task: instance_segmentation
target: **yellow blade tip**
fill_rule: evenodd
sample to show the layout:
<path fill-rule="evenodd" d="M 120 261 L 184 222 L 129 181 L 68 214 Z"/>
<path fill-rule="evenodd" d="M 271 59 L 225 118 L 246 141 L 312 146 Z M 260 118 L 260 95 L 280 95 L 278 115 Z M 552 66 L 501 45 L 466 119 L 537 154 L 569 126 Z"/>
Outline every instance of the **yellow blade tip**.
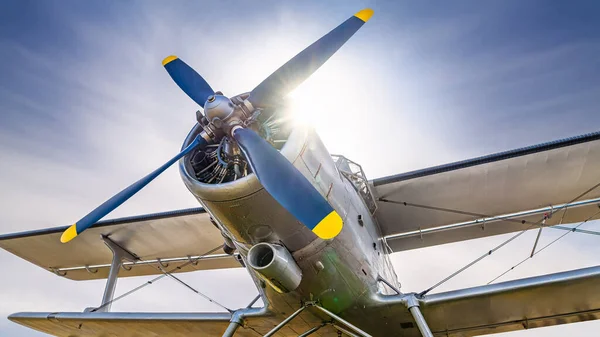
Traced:
<path fill-rule="evenodd" d="M 72 224 L 68 229 L 64 231 L 60 239 L 61 243 L 67 243 L 78 235 L 76 228 L 76 224 Z"/>
<path fill-rule="evenodd" d="M 371 18 L 374 13 L 375 12 L 371 9 L 369 7 L 358 12 L 353 16 L 355 16 L 365 22 L 366 22 Z"/>
<path fill-rule="evenodd" d="M 326 240 L 332 239 L 340 233 L 343 227 L 343 221 L 339 214 L 334 210 L 321 220 L 312 230 L 319 238 Z"/>
<path fill-rule="evenodd" d="M 169 63 L 172 62 L 172 61 L 177 59 L 178 57 L 174 55 L 171 55 L 167 57 L 162 61 L 162 65 L 164 66 Z"/>

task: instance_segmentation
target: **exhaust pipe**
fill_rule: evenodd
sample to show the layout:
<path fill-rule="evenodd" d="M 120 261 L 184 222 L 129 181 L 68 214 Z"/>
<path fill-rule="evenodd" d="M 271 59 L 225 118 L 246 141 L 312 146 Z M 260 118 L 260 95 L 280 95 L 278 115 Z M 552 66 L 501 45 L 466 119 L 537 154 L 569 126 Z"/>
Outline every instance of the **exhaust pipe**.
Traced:
<path fill-rule="evenodd" d="M 251 248 L 248 253 L 248 264 L 256 271 L 277 291 L 281 293 L 286 293 L 295 290 L 300 284 L 302 277 L 302 271 L 296 263 L 291 254 L 286 248 L 280 245 L 267 243 L 259 243 Z"/>

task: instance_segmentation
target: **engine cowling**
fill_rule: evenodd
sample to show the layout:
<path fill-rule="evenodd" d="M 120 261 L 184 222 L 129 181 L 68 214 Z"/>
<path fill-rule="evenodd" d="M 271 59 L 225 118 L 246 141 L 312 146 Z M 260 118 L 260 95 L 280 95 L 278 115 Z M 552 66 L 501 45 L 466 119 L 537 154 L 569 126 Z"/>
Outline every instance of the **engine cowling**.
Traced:
<path fill-rule="evenodd" d="M 203 153 L 194 152 L 180 160 L 180 173 L 187 187 L 223 228 L 238 247 L 243 254 L 254 245 L 263 242 L 281 242 L 292 252 L 297 251 L 318 238 L 269 195 L 259 182 L 232 141 L 225 138 L 220 144 L 213 144 Z M 341 183 L 341 178 L 330 155 L 316 133 L 309 127 L 296 125 L 285 113 L 285 108 L 283 112 L 267 114 L 264 119 L 257 119 L 255 128 L 258 134 L 269 141 L 299 170 L 336 209 L 345 208 L 337 200 L 332 192 L 334 182 Z M 202 129 L 201 125 L 197 124 L 185 140 L 184 146 L 193 140 Z"/>

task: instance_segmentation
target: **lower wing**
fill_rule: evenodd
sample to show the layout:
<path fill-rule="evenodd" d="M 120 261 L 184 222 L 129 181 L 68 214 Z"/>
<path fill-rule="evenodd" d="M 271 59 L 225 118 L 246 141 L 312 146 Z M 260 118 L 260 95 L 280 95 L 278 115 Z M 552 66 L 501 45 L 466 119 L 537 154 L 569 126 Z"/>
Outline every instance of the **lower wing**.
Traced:
<path fill-rule="evenodd" d="M 476 287 L 428 295 L 418 298 L 420 309 L 431 330 L 435 336 L 463 337 L 519 330 L 592 320 L 600 318 L 600 266 Z M 408 312 L 405 303 L 405 295 L 379 296 L 376 304 L 371 310 L 374 319 L 381 317 L 389 317 L 394 319 L 395 323 L 387 322 L 387 326 L 397 328 L 389 335 L 408 336 L 420 336 L 417 326 L 413 324 L 412 318 Z"/>
<path fill-rule="evenodd" d="M 18 313 L 8 316 L 10 320 L 30 328 L 58 337 L 98 337 L 111 336 L 134 337 L 144 336 L 179 337 L 199 336 L 206 337 L 222 337 L 234 316 L 244 318 L 242 323 L 233 336 L 240 337 L 252 337 L 261 336 L 265 334 L 282 321 L 285 317 L 275 315 L 260 308 L 247 308 L 238 310 L 234 315 L 227 313 L 137 313 L 115 312 L 71 313 Z M 323 324 L 319 318 L 306 311 L 277 332 L 273 337 L 296 337 L 316 326 Z M 310 336 L 332 336 L 337 335 L 334 327 L 328 325 L 321 328 Z"/>

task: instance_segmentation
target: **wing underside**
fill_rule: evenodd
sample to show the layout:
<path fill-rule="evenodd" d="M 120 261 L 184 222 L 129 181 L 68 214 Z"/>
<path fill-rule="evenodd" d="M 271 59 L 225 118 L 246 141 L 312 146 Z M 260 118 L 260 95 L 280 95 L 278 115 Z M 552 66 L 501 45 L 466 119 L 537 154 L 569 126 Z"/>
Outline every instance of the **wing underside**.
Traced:
<path fill-rule="evenodd" d="M 103 221 L 81 234 L 77 239 L 65 244 L 60 243 L 60 235 L 67 227 L 60 227 L 0 236 L 0 247 L 36 265 L 70 279 L 79 280 L 101 279 L 107 277 L 112 259 L 112 253 L 102 239 L 106 237 L 138 258 L 135 263 L 125 262 L 125 266 L 119 271 L 119 277 L 163 274 L 158 265 L 166 266 L 169 271 L 176 272 L 241 267 L 240 263 L 233 256 L 224 254 L 222 250 L 218 250 L 206 256 L 202 256 L 207 252 L 223 245 L 223 238 L 219 230 L 211 223 L 209 215 L 201 208 L 183 210 Z M 204 257 L 196 261 L 199 256 Z"/>
<path fill-rule="evenodd" d="M 600 319 L 600 266 L 577 270 L 428 295 L 418 300 L 423 316 L 435 336 L 464 337 L 527 329 Z M 113 312 L 107 313 L 95 312 L 91 313 L 19 313 L 11 315 L 9 319 L 22 325 L 59 337 L 136 336 L 164 336 L 171 337 L 196 336 L 222 336 L 230 321 L 231 313 L 125 313 Z M 380 321 L 388 336 L 413 337 L 421 336 L 405 305 L 404 295 L 382 296 L 374 299 L 374 305 L 366 308 L 370 321 Z M 246 318 L 243 328 L 239 329 L 235 336 L 254 336 L 263 335 L 283 320 L 284 316 L 262 314 Z M 323 323 L 323 319 L 313 315 L 307 310 L 274 336 L 297 336 Z M 314 336 L 326 336 L 335 335 L 335 330 L 329 325 L 318 331 Z M 363 322 L 365 317 L 344 317 L 351 322 Z"/>
<path fill-rule="evenodd" d="M 372 184 L 378 200 L 377 219 L 383 233 L 393 251 L 412 249 L 523 230 L 535 224 L 541 224 L 545 213 L 553 215 L 543 223 L 547 226 L 561 224 L 577 223 L 598 218 L 600 198 L 600 132 L 589 134 L 445 165 L 373 180 Z M 497 220 L 498 215 L 508 220 Z"/>
<path fill-rule="evenodd" d="M 527 329 L 593 320 L 600 318 L 600 266 L 576 270 L 459 290 L 423 296 L 419 301 L 421 310 L 424 317 L 435 336 L 463 337 Z M 382 297 L 380 306 L 371 310 L 373 317 L 396 317 L 398 326 L 402 326 L 395 335 L 416 337 L 420 335 L 399 295 Z"/>

